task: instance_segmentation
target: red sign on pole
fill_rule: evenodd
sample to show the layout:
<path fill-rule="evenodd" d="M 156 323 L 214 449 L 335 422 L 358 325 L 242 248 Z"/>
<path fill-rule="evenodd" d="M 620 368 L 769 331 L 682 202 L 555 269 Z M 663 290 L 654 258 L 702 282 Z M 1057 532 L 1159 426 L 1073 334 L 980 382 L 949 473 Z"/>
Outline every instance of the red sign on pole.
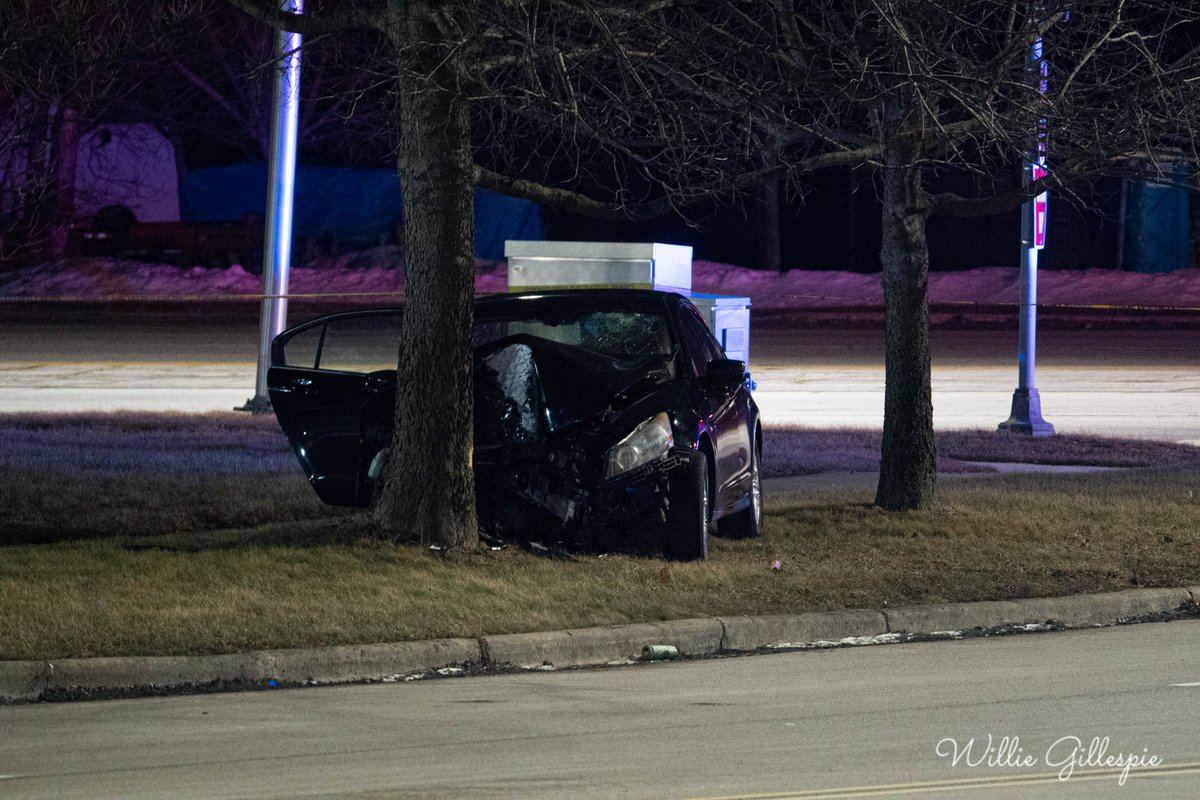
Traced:
<path fill-rule="evenodd" d="M 1045 245 L 1048 206 L 1047 199 L 1047 193 L 1044 192 L 1033 199 L 1033 247 L 1037 249 L 1043 249 Z"/>
<path fill-rule="evenodd" d="M 1040 250 L 1044 248 L 1047 227 L 1048 207 L 1048 192 L 1042 192 L 1033 199 L 1032 207 L 1033 217 L 1032 223 L 1033 239 L 1033 247 Z M 1032 168 L 1032 176 L 1034 181 L 1048 174 L 1043 166 L 1035 164 Z"/>

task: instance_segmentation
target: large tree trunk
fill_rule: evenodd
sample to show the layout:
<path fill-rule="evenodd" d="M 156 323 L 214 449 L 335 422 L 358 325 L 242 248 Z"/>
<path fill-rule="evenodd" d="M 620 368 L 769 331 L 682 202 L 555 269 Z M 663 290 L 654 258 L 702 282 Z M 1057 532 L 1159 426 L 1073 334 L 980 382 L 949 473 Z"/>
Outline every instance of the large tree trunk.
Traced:
<path fill-rule="evenodd" d="M 398 25 L 391 30 L 408 69 L 422 80 L 401 72 L 401 141 L 398 164 L 402 185 L 406 232 L 407 299 L 399 352 L 394 434 L 375 516 L 387 536 L 465 547 L 478 542 L 472 465 L 473 415 L 471 357 L 471 334 L 474 288 L 473 220 L 473 171 L 467 99 L 459 84 L 459 53 L 445 38 L 434 16 L 465 26 L 475 18 L 470 3 L 454 3 L 452 17 L 445 4 L 427 0 L 391 0 Z"/>
<path fill-rule="evenodd" d="M 18 193 L 21 217 L 21 250 L 27 254 L 51 259 L 48 231 L 53 212 L 55 178 L 52 169 L 54 157 L 54 130 L 50 103 L 43 101 L 30 101 L 30 108 L 25 109 L 28 118 L 19 120 L 19 133 L 24 139 L 24 171 Z"/>
<path fill-rule="evenodd" d="M 57 131 L 52 168 L 55 175 L 52 213 L 47 255 L 52 260 L 61 260 L 66 253 L 70 229 L 75 214 L 75 193 L 80 135 L 78 113 L 70 107 L 63 107 L 56 114 Z"/>
<path fill-rule="evenodd" d="M 757 251 L 755 267 L 778 272 L 782 270 L 779 195 L 779 179 L 769 178 L 759 189 L 755 202 L 758 207 L 754 225 Z"/>
<path fill-rule="evenodd" d="M 932 412 L 927 277 L 928 255 L 925 233 L 928 203 L 921 184 L 921 170 L 916 162 L 916 147 L 902 135 L 885 145 L 884 160 L 882 263 L 885 307 L 886 355 L 885 404 L 880 476 L 874 504 L 889 511 L 928 508 L 934 500 L 936 465 Z"/>

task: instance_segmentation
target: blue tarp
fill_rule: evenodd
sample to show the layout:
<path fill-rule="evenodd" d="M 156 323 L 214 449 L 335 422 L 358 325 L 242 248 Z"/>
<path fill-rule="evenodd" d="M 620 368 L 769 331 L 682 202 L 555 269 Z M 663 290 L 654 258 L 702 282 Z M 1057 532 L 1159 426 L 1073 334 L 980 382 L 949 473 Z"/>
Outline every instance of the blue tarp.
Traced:
<path fill-rule="evenodd" d="M 300 245 L 309 237 L 368 241 L 393 234 L 403 217 L 399 178 L 394 171 L 386 169 L 297 166 L 292 239 Z M 180 187 L 180 214 L 183 221 L 206 222 L 241 220 L 248 214 L 265 216 L 267 166 L 249 164 L 189 169 Z M 502 259 L 505 239 L 544 239 L 541 211 L 536 204 L 476 188 L 475 193 L 475 255 L 489 259 Z"/>
<path fill-rule="evenodd" d="M 1167 272 L 1190 266 L 1189 252 L 1191 229 L 1191 217 L 1186 165 L 1180 165 L 1167 173 L 1167 178 L 1135 181 L 1131 184 L 1129 195 L 1129 213 L 1125 245 L 1125 267 L 1133 271 L 1152 273 Z"/>

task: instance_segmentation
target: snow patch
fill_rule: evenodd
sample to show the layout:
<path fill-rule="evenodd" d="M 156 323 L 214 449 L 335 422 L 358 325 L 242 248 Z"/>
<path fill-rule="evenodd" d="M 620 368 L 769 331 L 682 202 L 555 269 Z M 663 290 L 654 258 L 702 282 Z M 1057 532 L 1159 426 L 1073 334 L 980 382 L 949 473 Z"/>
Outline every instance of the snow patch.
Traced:
<path fill-rule="evenodd" d="M 109 258 L 81 258 L 0 273 L 0 298 L 76 298 L 101 300 L 131 297 L 229 299 L 252 299 L 262 291 L 262 278 L 237 265 L 228 268 L 182 267 Z M 883 303 L 880 275 L 837 271 L 793 270 L 781 273 L 743 268 L 699 259 L 693 263 L 693 287 L 696 292 L 751 297 L 753 309 L 770 310 L 878 306 Z M 1103 269 L 1040 271 L 1038 289 L 1040 305 L 1098 305 L 1200 308 L 1200 269 L 1183 269 L 1167 273 L 1138 273 Z M 321 260 L 290 270 L 290 294 L 335 297 L 343 301 L 377 305 L 403 302 L 405 278 L 400 250 L 384 247 Z M 935 272 L 929 274 L 929 297 L 933 303 L 1016 304 L 1019 300 L 1019 271 L 1014 267 L 989 267 L 952 272 Z M 476 264 L 476 293 L 487 294 L 507 291 L 506 263 L 480 260 Z"/>
<path fill-rule="evenodd" d="M 769 649 L 823 649 L 850 646 L 868 646 L 901 642 L 907 639 L 906 634 L 898 633 L 884 633 L 879 635 L 869 636 L 847 637 L 835 641 L 829 640 L 820 640 L 808 642 L 788 643 L 780 643 L 769 645 Z"/>

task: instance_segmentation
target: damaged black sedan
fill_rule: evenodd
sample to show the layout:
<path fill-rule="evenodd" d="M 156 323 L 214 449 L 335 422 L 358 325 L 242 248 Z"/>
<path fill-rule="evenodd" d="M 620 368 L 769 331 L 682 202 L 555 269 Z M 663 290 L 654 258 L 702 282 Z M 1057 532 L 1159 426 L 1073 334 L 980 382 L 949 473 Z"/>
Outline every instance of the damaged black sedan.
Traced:
<path fill-rule="evenodd" d="M 705 559 L 711 526 L 729 536 L 756 537 L 762 529 L 761 429 L 743 362 L 726 358 L 700 313 L 687 299 L 674 293 L 628 289 L 584 289 L 485 297 L 476 301 L 474 337 L 474 464 L 480 532 L 486 539 L 550 543 L 596 548 L 660 549 L 669 559 Z M 268 384 L 273 408 L 313 487 L 325 503 L 368 507 L 391 439 L 396 378 L 395 359 L 401 309 L 337 313 L 294 327 L 275 338 Z"/>

